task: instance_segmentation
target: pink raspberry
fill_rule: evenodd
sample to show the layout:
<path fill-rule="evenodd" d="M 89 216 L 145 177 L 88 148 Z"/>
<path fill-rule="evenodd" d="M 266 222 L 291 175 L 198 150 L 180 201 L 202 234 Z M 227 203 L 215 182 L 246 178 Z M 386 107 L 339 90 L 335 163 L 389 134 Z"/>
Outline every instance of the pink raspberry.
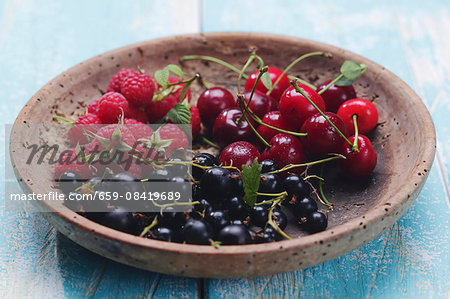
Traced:
<path fill-rule="evenodd" d="M 148 125 L 138 121 L 134 119 L 125 118 L 124 121 L 124 125 L 131 130 L 136 140 L 143 138 L 148 139 L 150 139 L 153 132 L 152 128 Z"/>
<path fill-rule="evenodd" d="M 121 85 L 121 92 L 130 103 L 137 106 L 145 106 L 149 104 L 152 100 L 155 88 L 155 84 L 149 75 L 145 74 L 129 74 L 123 81 Z"/>
<path fill-rule="evenodd" d="M 100 100 L 101 99 L 97 100 L 96 100 L 90 103 L 87 107 L 87 109 L 88 113 L 95 114 L 99 113 L 98 112 L 98 108 Z"/>
<path fill-rule="evenodd" d="M 124 96 L 117 92 L 109 92 L 102 96 L 100 100 L 98 108 L 98 116 L 103 123 L 108 124 L 113 123 L 117 123 L 120 118 L 122 117 L 123 113 L 127 113 L 129 106 L 127 101 Z"/>
<path fill-rule="evenodd" d="M 136 71 L 131 69 L 123 68 L 115 75 L 114 75 L 109 83 L 107 88 L 107 92 L 111 92 L 113 91 L 117 92 L 121 92 L 121 85 L 125 78 L 129 76 L 129 75 L 140 74 Z"/>
<path fill-rule="evenodd" d="M 88 132 L 96 133 L 99 128 L 99 124 L 101 124 L 100 120 L 96 114 L 88 113 L 87 114 L 80 116 L 74 123 L 73 127 L 69 130 L 67 134 L 69 140 L 72 145 L 76 145 L 78 143 L 81 145 L 85 144 L 89 142 L 88 138 L 86 137 L 84 133 L 90 133 Z"/>

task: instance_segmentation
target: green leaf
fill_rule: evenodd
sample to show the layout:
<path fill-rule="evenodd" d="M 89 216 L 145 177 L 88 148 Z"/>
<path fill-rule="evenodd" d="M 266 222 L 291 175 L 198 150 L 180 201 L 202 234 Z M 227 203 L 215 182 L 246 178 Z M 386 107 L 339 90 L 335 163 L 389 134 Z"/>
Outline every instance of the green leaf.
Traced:
<path fill-rule="evenodd" d="M 245 194 L 243 198 L 244 202 L 248 205 L 253 207 L 256 202 L 258 189 L 259 189 L 260 179 L 262 167 L 258 162 L 256 158 L 251 166 L 242 165 L 242 169 L 241 173 Z"/>
<path fill-rule="evenodd" d="M 158 83 L 164 88 L 165 87 L 169 84 L 168 80 L 169 76 L 169 70 L 166 68 L 162 68 L 164 69 L 158 70 L 155 73 L 155 78 Z"/>
<path fill-rule="evenodd" d="M 269 90 L 272 88 L 272 81 L 270 77 L 270 74 L 268 72 L 264 72 L 266 73 L 263 73 L 260 79 L 264 86 Z"/>
<path fill-rule="evenodd" d="M 167 114 L 167 116 L 173 123 L 178 124 L 190 124 L 190 119 L 191 117 L 190 112 L 187 106 L 183 105 L 184 104 L 177 103 Z"/>
<path fill-rule="evenodd" d="M 360 64 L 354 61 L 345 61 L 342 65 L 340 70 L 344 77 L 350 80 L 355 80 L 361 76 L 367 69 L 367 66 L 363 64 Z"/>
<path fill-rule="evenodd" d="M 170 64 L 165 67 L 168 71 L 169 71 L 173 73 L 177 76 L 182 80 L 184 79 L 184 74 L 182 70 L 179 66 L 172 64 Z"/>
<path fill-rule="evenodd" d="M 337 82 L 336 80 L 335 85 L 340 86 L 349 86 L 353 84 L 353 80 L 350 80 L 344 77 L 340 78 Z"/>

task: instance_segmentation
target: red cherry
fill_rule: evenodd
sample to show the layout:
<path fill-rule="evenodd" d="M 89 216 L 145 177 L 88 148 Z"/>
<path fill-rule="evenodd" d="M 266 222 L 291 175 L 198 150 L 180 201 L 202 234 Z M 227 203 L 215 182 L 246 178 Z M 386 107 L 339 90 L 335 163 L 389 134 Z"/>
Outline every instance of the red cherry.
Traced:
<path fill-rule="evenodd" d="M 286 89 L 290 86 L 290 82 L 287 76 L 288 75 L 284 75 L 273 90 L 270 95 L 278 102 L 281 96 Z M 244 90 L 247 91 L 251 91 L 253 88 L 257 78 L 259 74 L 259 69 L 249 76 L 245 83 Z M 276 81 L 281 75 L 283 71 L 277 68 L 268 66 L 268 71 L 273 85 Z M 256 90 L 259 90 L 265 94 L 268 90 L 260 80 L 257 84 Z"/>
<path fill-rule="evenodd" d="M 297 128 L 301 127 L 301 125 L 305 122 L 307 118 L 318 112 L 301 93 L 297 92 L 293 86 L 288 87 L 281 97 L 279 105 L 279 110 L 283 118 L 288 122 Z M 308 86 L 301 84 L 297 85 L 302 89 L 309 98 L 317 105 L 320 110 L 325 111 L 325 105 L 323 100 L 319 94 Z"/>
<path fill-rule="evenodd" d="M 346 142 L 342 142 L 340 153 L 347 158 L 339 160 L 340 166 L 344 174 L 351 178 L 358 179 L 364 178 L 368 176 L 374 169 L 377 163 L 377 156 L 375 151 L 370 141 L 366 136 L 362 135 L 358 135 L 358 151 L 353 151 L 349 144 Z M 355 139 L 355 135 L 348 138 L 351 143 L 353 143 Z"/>
<path fill-rule="evenodd" d="M 307 151 L 314 156 L 324 156 L 331 153 L 339 153 L 343 139 L 338 132 L 320 113 L 316 113 L 306 120 L 302 126 L 300 132 L 307 133 L 307 137 L 301 137 L 301 140 Z M 325 112 L 325 114 L 334 125 L 346 136 L 346 126 L 339 116 L 330 112 Z"/>
<path fill-rule="evenodd" d="M 376 125 L 378 121 L 378 112 L 376 107 L 373 103 L 366 99 L 356 98 L 357 99 L 352 99 L 342 104 L 338 111 L 338 115 L 339 115 L 346 125 L 347 129 L 350 134 L 354 134 L 354 128 L 353 115 L 358 115 L 357 119 L 358 131 L 364 134 L 370 132 Z"/>
<path fill-rule="evenodd" d="M 245 141 L 239 141 L 231 144 L 224 148 L 220 155 L 220 163 L 224 165 L 228 166 L 232 165 L 241 169 L 243 165 L 251 166 L 255 158 L 257 158 L 259 163 L 261 159 L 260 154 L 256 147 L 250 143 Z"/>
<path fill-rule="evenodd" d="M 264 93 L 261 92 L 257 90 L 255 90 L 249 107 L 259 118 L 262 118 L 267 112 L 271 111 L 272 105 L 272 99 Z M 249 92 L 245 92 L 243 95 L 245 99 L 245 103 L 247 103 L 249 98 L 250 98 L 251 92 L 250 90 Z M 238 107 L 239 103 L 237 100 L 237 105 Z"/>
<path fill-rule="evenodd" d="M 289 164 L 300 164 L 306 162 L 306 156 L 302 145 L 300 141 L 294 136 L 287 134 L 283 133 L 279 133 L 272 138 L 269 143 L 271 147 L 265 149 L 261 157 L 262 160 L 270 160 L 274 161 L 279 168 L 281 168 Z M 288 173 L 300 173 L 303 169 L 303 167 L 297 167 L 281 173 L 279 174 L 282 176 L 288 175 Z"/>
<path fill-rule="evenodd" d="M 242 116 L 242 112 L 237 108 L 230 108 L 221 112 L 214 123 L 213 132 L 214 141 L 221 147 L 223 147 L 233 142 L 238 141 L 249 141 L 253 139 L 254 134 L 251 128 L 246 120 L 242 119 L 240 123 L 237 123 L 238 119 Z"/>
<path fill-rule="evenodd" d="M 338 86 L 334 84 L 321 94 L 321 95 L 325 103 L 326 110 L 331 112 L 336 113 L 341 104 L 348 100 L 356 97 L 356 92 L 353 86 Z M 326 87 L 333 80 L 331 79 L 324 82 L 318 86 L 317 91 L 318 92 Z"/>
<path fill-rule="evenodd" d="M 221 112 L 226 109 L 229 108 L 237 107 L 235 100 L 232 94 L 227 89 L 219 87 L 214 87 L 205 91 L 199 96 L 197 104 L 203 124 L 208 128 L 212 128 L 216 119 Z"/>
<path fill-rule="evenodd" d="M 262 119 L 262 122 L 277 128 L 289 131 L 294 131 L 296 128 L 292 125 L 285 121 L 281 116 L 280 112 L 278 111 L 271 111 L 267 113 L 266 113 Z M 281 132 L 278 131 L 270 128 L 269 128 L 263 125 L 261 125 L 257 128 L 257 132 L 268 142 L 272 139 L 272 137 Z"/>

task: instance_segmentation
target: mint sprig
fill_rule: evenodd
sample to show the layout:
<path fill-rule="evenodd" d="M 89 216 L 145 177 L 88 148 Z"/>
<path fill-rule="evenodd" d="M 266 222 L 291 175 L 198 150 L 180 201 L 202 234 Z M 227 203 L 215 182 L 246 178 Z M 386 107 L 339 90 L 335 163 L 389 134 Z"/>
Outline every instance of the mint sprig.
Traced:
<path fill-rule="evenodd" d="M 241 173 L 245 195 L 244 194 L 243 200 L 247 205 L 251 206 L 255 205 L 261 177 L 262 165 L 259 164 L 256 158 L 251 166 L 243 165 Z"/>

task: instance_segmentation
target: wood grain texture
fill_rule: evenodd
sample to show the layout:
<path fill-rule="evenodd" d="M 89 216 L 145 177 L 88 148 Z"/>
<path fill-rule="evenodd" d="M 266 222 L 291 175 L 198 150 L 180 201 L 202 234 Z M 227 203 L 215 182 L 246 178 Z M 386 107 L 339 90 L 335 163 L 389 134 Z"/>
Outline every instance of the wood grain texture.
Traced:
<path fill-rule="evenodd" d="M 133 1 L 132 5 L 123 1 L 76 1 L 60 3 L 56 1 L 5 0 L 0 2 L 0 118 L 2 123 L 12 123 L 25 102 L 43 85 L 57 74 L 78 62 L 102 52 L 134 42 L 176 33 L 195 32 L 201 27 L 205 31 L 252 31 L 288 34 L 317 40 L 349 49 L 383 65 L 398 75 L 418 92 L 432 112 L 438 136 L 438 156 L 429 178 L 420 196 L 398 224 L 374 241 L 339 259 L 306 270 L 256 279 L 205 280 L 205 294 L 212 298 L 224 295 L 231 297 L 270 297 L 323 296 L 327 297 L 426 298 L 448 297 L 450 287 L 448 281 L 449 266 L 448 211 L 449 167 L 450 133 L 448 115 L 450 111 L 450 75 L 448 55 L 450 30 L 449 25 L 450 15 L 448 1 L 349 1 L 320 0 L 316 1 L 227 1 L 203 0 L 203 26 L 199 20 L 199 1 Z M 154 275 L 106 261 L 79 247 L 53 231 L 42 217 L 27 212 L 17 215 L 4 213 L 2 195 L 0 201 L 0 296 L 5 298 L 18 297 L 85 297 L 93 294 L 98 297 L 123 294 L 163 297 L 168 296 L 192 297 L 196 295 L 196 281 L 167 276 Z M 4 134 L 0 134 L 0 167 L 4 169 Z M 0 193 L 4 195 L 4 185 L 0 183 Z"/>
<path fill-rule="evenodd" d="M 418 1 L 347 1 L 343 2 L 327 1 L 277 1 L 229 1 L 219 2 L 205 0 L 203 30 L 208 31 L 249 31 L 287 34 L 314 39 L 346 48 L 373 60 L 391 70 L 416 90 L 431 111 L 438 135 L 438 154 L 428 180 L 420 196 L 402 219 L 385 233 L 374 241 L 338 259 L 305 270 L 255 279 L 209 280 L 205 283 L 208 296 L 212 298 L 225 295 L 229 297 L 327 297 L 424 298 L 449 297 L 450 287 L 447 279 L 450 268 L 448 252 L 450 247 L 449 231 L 449 178 L 447 154 L 450 148 L 449 135 L 449 115 L 450 69 L 446 54 L 450 49 L 449 40 L 443 37 L 450 34 L 450 11 L 447 1 L 430 1 L 426 3 Z"/>
<path fill-rule="evenodd" d="M 166 35 L 199 32 L 199 1 L 141 1 L 131 4 L 124 2 L 96 2 L 86 1 L 72 2 L 20 0 L 0 1 L 0 64 L 5 72 L 0 75 L 0 117 L 2 124 L 12 123 L 25 102 L 44 84 L 59 73 L 81 61 L 111 49 L 141 40 L 150 39 Z M 178 297 L 177 293 L 190 298 L 197 296 L 197 279 L 185 279 L 137 270 L 107 260 L 84 249 L 57 233 L 41 216 L 29 211 L 18 214 L 4 212 L 5 185 L 1 183 L 0 222 L 2 229 L 0 236 L 0 298 L 40 297 L 44 298 L 115 297 Z M 0 168 L 5 169 L 5 135 L 1 134 L 0 144 Z M 2 170 L 0 177 L 4 182 L 5 178 Z M 189 21 L 183 16 L 190 16 Z"/>

